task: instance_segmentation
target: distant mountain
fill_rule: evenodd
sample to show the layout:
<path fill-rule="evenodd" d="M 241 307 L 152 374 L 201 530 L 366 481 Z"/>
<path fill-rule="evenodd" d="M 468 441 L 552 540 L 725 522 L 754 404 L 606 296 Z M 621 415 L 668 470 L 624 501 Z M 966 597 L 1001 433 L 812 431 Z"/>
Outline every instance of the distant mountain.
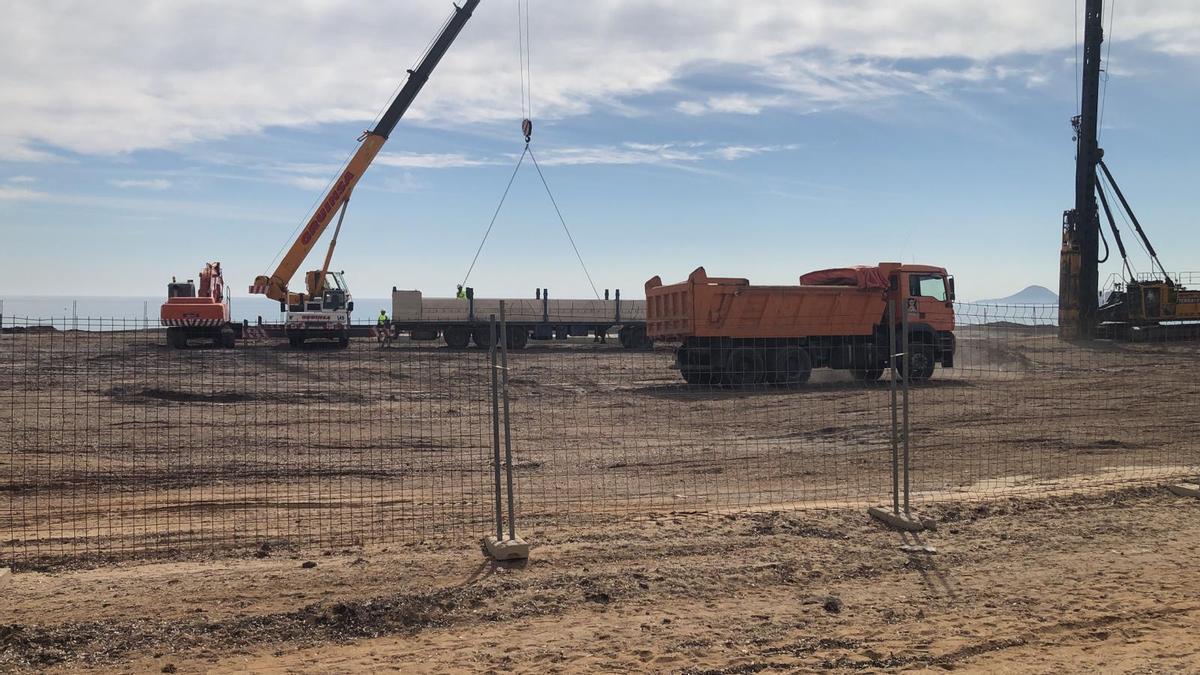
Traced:
<path fill-rule="evenodd" d="M 1058 303 L 1058 297 L 1056 293 L 1040 285 L 1032 285 L 1014 294 L 1003 298 L 978 300 L 977 303 L 988 304 L 1049 304 L 1054 305 Z"/>

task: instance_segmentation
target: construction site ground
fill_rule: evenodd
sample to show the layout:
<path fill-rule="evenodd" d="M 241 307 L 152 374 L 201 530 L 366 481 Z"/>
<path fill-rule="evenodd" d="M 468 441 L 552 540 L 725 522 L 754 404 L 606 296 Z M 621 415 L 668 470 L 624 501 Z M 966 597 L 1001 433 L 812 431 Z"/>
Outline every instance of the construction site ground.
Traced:
<path fill-rule="evenodd" d="M 164 672 L 397 670 L 411 672 L 781 672 L 790 670 L 1060 672 L 1195 672 L 1200 658 L 1200 600 L 1196 596 L 1200 503 L 1153 487 L 1078 496 L 939 505 L 922 514 L 938 521 L 937 530 L 919 536 L 936 554 L 902 552 L 913 536 L 888 532 L 858 511 L 745 512 L 722 515 L 663 515 L 641 522 L 589 527 L 539 539 L 528 563 L 489 564 L 471 541 L 447 548 L 366 548 L 307 553 L 274 550 L 265 558 L 137 562 L 91 569 L 15 574 L 6 586 L 0 616 L 0 668 L 60 671 Z"/>
<path fill-rule="evenodd" d="M 8 510 L 0 510 L 0 543 L 17 569 L 0 583 L 0 669 L 151 671 L 289 670 L 762 672 L 827 668 L 847 670 L 1187 671 L 1200 661 L 1200 600 L 1195 596 L 1200 501 L 1168 494 L 1160 484 L 1196 469 L 1196 345 L 1101 345 L 1084 351 L 1031 329 L 961 331 L 959 368 L 913 390 L 914 501 L 937 530 L 906 538 L 869 520 L 864 507 L 886 501 L 890 490 L 888 385 L 855 383 L 840 373 L 820 372 L 806 389 L 700 390 L 685 388 L 666 348 L 643 353 L 586 344 L 537 347 L 509 363 L 520 511 L 534 551 L 529 563 L 490 564 L 478 549 L 491 511 L 486 354 L 357 342 L 344 351 L 261 345 L 175 353 L 151 338 L 86 335 L 3 335 L 0 352 L 7 387 L 0 475 L 8 480 Z M 288 413 L 309 405 L 322 412 L 319 420 L 285 425 Z M 904 552 L 902 544 L 929 544 L 937 553 Z"/>

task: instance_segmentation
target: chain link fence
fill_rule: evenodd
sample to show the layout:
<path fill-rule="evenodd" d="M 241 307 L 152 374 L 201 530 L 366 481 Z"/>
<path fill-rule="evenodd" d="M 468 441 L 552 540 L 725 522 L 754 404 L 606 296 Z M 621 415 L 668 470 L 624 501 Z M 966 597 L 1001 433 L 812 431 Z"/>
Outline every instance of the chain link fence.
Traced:
<path fill-rule="evenodd" d="M 261 547 L 332 547 L 472 539 L 491 531 L 495 509 L 492 369 L 487 349 L 456 350 L 401 338 L 387 345 L 368 340 L 292 349 L 284 342 L 245 340 L 235 348 L 170 349 L 163 331 L 143 322 L 72 319 L 50 322 L 4 317 L 0 342 L 0 565 L 37 566 L 155 556 L 248 554 Z M 857 341 L 707 345 L 706 356 L 726 364 L 722 375 L 703 376 L 697 349 L 679 356 L 673 344 L 633 350 L 587 338 L 539 341 L 509 352 L 506 371 L 516 510 L 523 526 L 543 531 L 663 512 L 862 507 L 891 501 L 904 386 L 885 366 L 895 350 L 881 337 Z M 1054 308 L 958 304 L 953 368 L 938 364 L 927 381 L 916 372 L 907 390 L 912 502 L 1041 494 L 1195 475 L 1200 463 L 1196 342 L 1069 344 L 1058 339 Z M 862 353 L 878 366 L 862 368 Z"/>

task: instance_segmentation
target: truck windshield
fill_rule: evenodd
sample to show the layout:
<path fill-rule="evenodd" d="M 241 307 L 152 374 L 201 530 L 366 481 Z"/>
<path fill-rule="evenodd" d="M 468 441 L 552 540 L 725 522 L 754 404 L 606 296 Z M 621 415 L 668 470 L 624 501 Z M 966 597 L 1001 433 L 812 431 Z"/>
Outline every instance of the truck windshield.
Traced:
<path fill-rule="evenodd" d="M 910 296 L 930 297 L 938 301 L 945 301 L 947 297 L 945 282 L 943 277 L 939 275 L 925 274 L 926 275 L 916 274 L 910 276 Z"/>

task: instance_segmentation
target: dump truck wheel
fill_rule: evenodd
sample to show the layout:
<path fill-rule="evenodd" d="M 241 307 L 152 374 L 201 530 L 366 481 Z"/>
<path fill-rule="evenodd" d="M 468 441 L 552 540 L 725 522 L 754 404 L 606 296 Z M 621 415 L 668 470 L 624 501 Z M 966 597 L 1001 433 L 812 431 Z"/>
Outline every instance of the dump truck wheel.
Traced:
<path fill-rule="evenodd" d="M 338 341 L 338 345 L 340 349 L 348 348 L 350 340 L 348 332 L 344 332 L 339 336 Z"/>
<path fill-rule="evenodd" d="M 528 330 L 522 327 L 516 326 L 509 326 L 508 331 L 507 340 L 508 348 L 513 349 L 524 349 L 527 345 L 529 334 Z"/>
<path fill-rule="evenodd" d="M 932 347 L 921 343 L 909 342 L 910 355 L 908 359 L 911 372 L 910 382 L 919 382 L 929 380 L 933 374 L 935 366 L 935 360 Z M 901 377 L 908 377 L 909 373 L 905 372 L 904 360 L 902 357 L 897 364 Z"/>
<path fill-rule="evenodd" d="M 812 371 L 812 362 L 807 350 L 797 347 L 774 350 L 771 356 L 772 363 L 770 377 L 773 382 L 783 385 L 796 385 L 805 383 L 810 379 Z"/>
<path fill-rule="evenodd" d="M 883 369 L 868 369 L 864 370 L 857 369 L 850 371 L 855 380 L 866 382 L 873 382 L 879 380 L 883 373 Z"/>
<path fill-rule="evenodd" d="M 628 328 L 623 326 L 618 332 L 618 340 L 620 344 L 623 348 L 631 348 L 629 341 L 629 337 Z"/>
<path fill-rule="evenodd" d="M 447 346 L 453 349 L 465 349 L 469 344 L 471 337 L 471 333 L 467 328 L 460 326 L 450 326 L 443 331 L 443 339 Z"/>
<path fill-rule="evenodd" d="M 761 383 L 765 376 L 763 360 L 756 350 L 748 347 L 742 347 L 731 350 L 726 362 L 724 381 L 733 386 L 747 386 Z"/>
<path fill-rule="evenodd" d="M 304 342 L 304 337 L 299 334 L 289 334 L 288 337 L 289 345 L 293 348 L 297 349 L 302 347 Z"/>
<path fill-rule="evenodd" d="M 714 382 L 714 375 L 711 371 L 703 370 L 681 369 L 681 374 L 686 383 L 690 385 L 703 386 L 711 386 Z"/>

